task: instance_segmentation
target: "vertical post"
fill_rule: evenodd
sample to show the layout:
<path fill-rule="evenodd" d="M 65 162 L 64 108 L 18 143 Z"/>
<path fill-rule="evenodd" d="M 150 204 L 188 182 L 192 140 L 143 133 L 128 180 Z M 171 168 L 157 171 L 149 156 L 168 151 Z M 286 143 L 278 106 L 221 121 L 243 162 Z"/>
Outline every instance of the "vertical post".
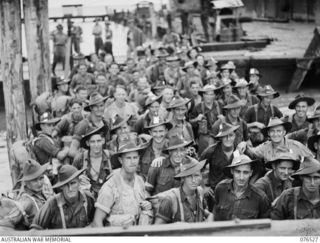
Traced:
<path fill-rule="evenodd" d="M 320 1 L 318 0 L 316 0 L 314 4 L 314 12 L 315 22 L 316 26 L 320 26 Z"/>
<path fill-rule="evenodd" d="M 1 65 L 1 71 L 2 75 L 6 117 L 7 141 L 9 161 L 13 183 L 16 183 L 16 176 L 12 169 L 14 162 L 10 152 L 12 145 L 15 141 L 27 138 L 27 127 L 25 103 L 24 97 L 23 74 L 22 51 L 21 26 L 21 15 L 20 0 L 0 0 L 0 43 Z"/>
<path fill-rule="evenodd" d="M 27 51 L 28 55 L 29 78 L 30 82 L 31 100 L 34 101 L 37 96 L 45 91 L 51 91 L 50 64 L 49 36 L 48 4 L 48 0 L 23 0 L 24 10 L 24 22 L 25 26 Z"/>

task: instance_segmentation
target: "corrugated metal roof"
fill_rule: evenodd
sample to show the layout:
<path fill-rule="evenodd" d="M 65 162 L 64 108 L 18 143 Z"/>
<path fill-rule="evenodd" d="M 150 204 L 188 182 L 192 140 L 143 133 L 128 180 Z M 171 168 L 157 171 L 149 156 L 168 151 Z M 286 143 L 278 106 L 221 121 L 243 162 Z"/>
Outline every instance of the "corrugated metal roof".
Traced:
<path fill-rule="evenodd" d="M 244 5 L 242 1 L 240 0 L 214 0 L 210 2 L 213 4 L 213 9 L 217 9 L 230 8 L 237 8 L 244 7 Z"/>

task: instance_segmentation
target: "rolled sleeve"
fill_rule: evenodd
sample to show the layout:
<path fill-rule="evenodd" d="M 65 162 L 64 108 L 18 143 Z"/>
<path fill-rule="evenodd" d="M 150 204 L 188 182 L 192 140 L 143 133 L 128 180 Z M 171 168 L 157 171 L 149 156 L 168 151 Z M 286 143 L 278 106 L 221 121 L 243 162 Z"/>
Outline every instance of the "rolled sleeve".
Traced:
<path fill-rule="evenodd" d="M 47 154 L 51 156 L 56 157 L 58 153 L 60 150 L 60 148 L 54 145 L 49 139 L 45 138 L 40 138 L 40 139 L 36 141 L 37 146 L 47 153 Z"/>
<path fill-rule="evenodd" d="M 166 197 L 162 199 L 159 205 L 158 211 L 156 213 L 156 217 L 160 218 L 166 222 L 169 223 L 172 221 L 172 202 L 170 197 Z"/>
<path fill-rule="evenodd" d="M 108 214 L 110 214 L 112 206 L 113 206 L 115 200 L 114 199 L 114 193 L 111 186 L 107 184 L 105 184 L 101 189 L 98 196 L 97 200 L 95 204 L 95 207 L 100 209 Z"/>

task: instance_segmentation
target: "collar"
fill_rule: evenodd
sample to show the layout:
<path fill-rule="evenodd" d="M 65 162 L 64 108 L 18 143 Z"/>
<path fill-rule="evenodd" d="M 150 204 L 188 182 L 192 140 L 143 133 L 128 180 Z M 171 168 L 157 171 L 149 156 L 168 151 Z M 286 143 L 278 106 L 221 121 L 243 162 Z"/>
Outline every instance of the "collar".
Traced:
<path fill-rule="evenodd" d="M 184 191 L 183 192 L 182 184 L 179 189 L 181 197 L 181 201 L 183 202 L 184 201 L 188 201 L 187 197 Z M 197 188 L 195 191 L 196 199 L 197 202 L 199 198 L 199 194 Z"/>
<path fill-rule="evenodd" d="M 279 180 L 281 179 L 276 178 L 276 177 L 273 170 L 269 172 L 268 172 L 266 176 L 268 176 L 269 177 L 271 182 L 273 186 L 278 187 L 282 187 L 284 183 L 284 181 Z"/>
<path fill-rule="evenodd" d="M 288 144 L 288 141 L 286 137 L 284 137 L 284 144 L 282 145 L 277 146 L 279 147 L 275 147 L 272 141 L 270 140 L 272 148 L 274 149 L 278 149 L 276 148 L 283 146 L 287 148 L 290 148 Z"/>
<path fill-rule="evenodd" d="M 244 192 L 241 196 L 241 198 L 250 198 L 252 193 L 251 188 L 249 183 L 248 185 Z M 234 181 L 235 180 L 231 179 L 227 187 L 227 190 L 230 192 L 234 193 L 233 183 Z"/>
<path fill-rule="evenodd" d="M 37 198 L 41 198 L 44 199 L 42 198 L 46 199 L 46 198 L 42 192 L 37 193 L 37 192 L 32 191 L 32 190 L 25 186 L 23 191 L 25 191 L 23 192 Z"/>
<path fill-rule="evenodd" d="M 62 205 L 71 205 L 66 199 L 63 193 L 63 192 L 59 193 L 58 195 L 60 198 Z M 82 194 L 82 192 L 81 194 L 79 190 L 78 192 L 79 200 L 76 202 L 83 202 L 83 204 L 84 204 L 86 200 L 84 198 Z"/>
<path fill-rule="evenodd" d="M 233 125 L 229 119 L 228 115 L 226 115 L 225 118 L 226 122 Z M 237 120 L 238 124 L 240 124 L 240 117 L 238 117 Z"/>
<path fill-rule="evenodd" d="M 185 119 L 183 120 L 182 124 L 175 123 L 177 122 L 173 119 L 172 118 L 171 123 L 173 126 L 174 127 L 180 127 L 184 126 L 186 122 Z"/>

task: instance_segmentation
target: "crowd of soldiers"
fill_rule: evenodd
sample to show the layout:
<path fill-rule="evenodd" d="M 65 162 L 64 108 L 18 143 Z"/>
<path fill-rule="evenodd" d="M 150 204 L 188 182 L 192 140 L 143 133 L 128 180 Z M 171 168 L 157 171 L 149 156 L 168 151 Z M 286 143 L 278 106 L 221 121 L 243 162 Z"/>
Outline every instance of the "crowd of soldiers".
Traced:
<path fill-rule="evenodd" d="M 34 125 L 37 134 L 28 145 L 29 158 L 15 164 L 19 179 L 16 186 L 15 206 L 0 218 L 0 226 L 29 230 L 161 224 L 180 222 L 204 222 L 243 219 L 269 218 L 278 220 L 316 218 L 320 217 L 320 106 L 316 107 L 312 116 L 307 116 L 308 108 L 315 105 L 315 99 L 300 94 L 291 101 L 287 108 L 295 111 L 293 115 L 284 115 L 273 101 L 281 95 L 268 84 L 261 85 L 261 74 L 257 68 L 250 68 L 248 80 L 238 76 L 234 62 L 219 63 L 212 57 L 204 57 L 198 47 L 191 46 L 189 36 L 178 36 L 170 31 L 165 36 L 165 42 L 155 47 L 130 45 L 133 55 L 128 57 L 124 66 L 114 62 L 112 54 L 102 56 L 98 53 L 91 54 L 90 58 L 78 57 L 69 78 L 57 78 L 55 94 L 42 94 L 34 105 L 34 112 L 39 116 Z M 267 76 L 263 83 L 268 83 Z"/>

